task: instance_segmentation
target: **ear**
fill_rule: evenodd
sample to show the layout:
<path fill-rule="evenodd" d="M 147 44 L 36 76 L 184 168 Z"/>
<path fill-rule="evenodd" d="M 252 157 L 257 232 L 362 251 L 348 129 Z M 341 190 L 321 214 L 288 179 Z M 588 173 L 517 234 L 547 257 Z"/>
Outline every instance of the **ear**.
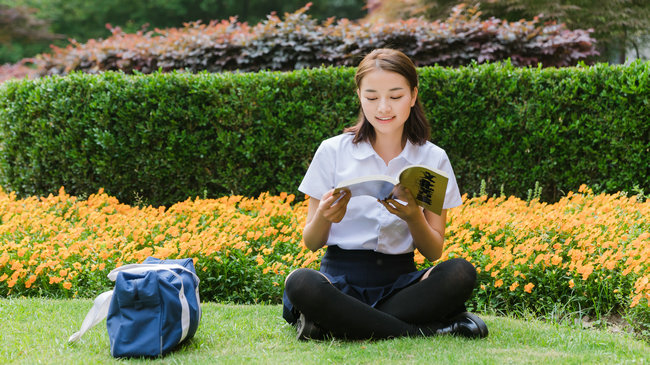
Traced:
<path fill-rule="evenodd" d="M 412 95 L 411 107 L 413 107 L 415 104 L 416 103 L 418 94 L 418 90 L 417 86 L 413 88 Z"/>
<path fill-rule="evenodd" d="M 361 97 L 360 90 L 358 87 L 356 90 L 359 100 L 361 100 Z"/>

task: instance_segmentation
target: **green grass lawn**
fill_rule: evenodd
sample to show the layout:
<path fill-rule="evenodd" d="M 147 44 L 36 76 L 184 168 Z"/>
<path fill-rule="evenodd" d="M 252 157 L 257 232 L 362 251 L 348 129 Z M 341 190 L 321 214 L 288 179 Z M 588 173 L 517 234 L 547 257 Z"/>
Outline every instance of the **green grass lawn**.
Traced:
<path fill-rule="evenodd" d="M 160 359 L 130 360 L 132 362 L 193 364 L 198 363 L 267 364 L 356 363 L 375 364 L 412 363 L 417 364 L 460 364 L 548 363 L 561 364 L 599 364 L 646 363 L 650 362 L 650 345 L 627 334 L 613 333 L 602 330 L 587 330 L 533 320 L 519 320 L 505 317 L 483 316 L 490 330 L 490 336 L 482 341 L 450 337 L 418 338 L 403 338 L 390 340 L 345 342 L 336 340 L 321 342 L 300 342 L 295 339 L 295 330 L 281 319 L 281 307 L 277 305 L 234 305 L 203 303 L 203 318 L 194 338 L 176 351 Z M 77 344 L 67 344 L 68 337 L 79 329 L 85 315 L 92 305 L 92 300 L 59 300 L 28 298 L 24 299 L 0 299 L 0 317 L 2 321 L 0 335 L 0 363 L 25 363 L 86 364 L 119 362 L 110 356 L 108 337 L 104 321 L 89 331 Z"/>

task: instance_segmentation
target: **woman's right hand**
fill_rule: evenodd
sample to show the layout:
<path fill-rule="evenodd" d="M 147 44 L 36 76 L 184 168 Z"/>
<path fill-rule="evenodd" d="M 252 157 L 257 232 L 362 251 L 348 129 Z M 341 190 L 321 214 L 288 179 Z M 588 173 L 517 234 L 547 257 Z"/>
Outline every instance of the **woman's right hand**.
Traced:
<path fill-rule="evenodd" d="M 348 203 L 350 199 L 350 192 L 347 190 L 342 190 L 334 194 L 334 190 L 330 190 L 322 196 L 321 200 L 320 200 L 316 214 L 333 223 L 337 223 L 342 220 L 346 212 Z"/>

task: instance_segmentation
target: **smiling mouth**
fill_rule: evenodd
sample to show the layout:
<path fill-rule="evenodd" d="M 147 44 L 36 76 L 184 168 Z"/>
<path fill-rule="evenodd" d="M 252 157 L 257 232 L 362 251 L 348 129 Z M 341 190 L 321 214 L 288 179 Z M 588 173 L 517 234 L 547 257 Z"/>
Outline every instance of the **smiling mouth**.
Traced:
<path fill-rule="evenodd" d="M 394 117 L 392 116 L 390 117 L 376 117 L 376 119 L 378 119 L 380 121 L 388 121 L 393 119 Z"/>

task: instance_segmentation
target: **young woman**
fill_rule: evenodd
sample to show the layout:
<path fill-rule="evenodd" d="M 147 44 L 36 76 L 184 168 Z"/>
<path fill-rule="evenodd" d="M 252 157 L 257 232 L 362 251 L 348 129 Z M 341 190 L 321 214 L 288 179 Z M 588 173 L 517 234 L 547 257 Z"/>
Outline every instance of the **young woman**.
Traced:
<path fill-rule="evenodd" d="M 418 99 L 418 81 L 415 66 L 407 56 L 397 50 L 377 49 L 366 56 L 359 65 L 355 78 L 361 108 L 358 123 L 340 135 L 323 141 L 316 152 L 299 189 L 310 197 L 307 218 L 303 233 L 304 244 L 313 251 L 328 246 L 319 270 L 297 269 L 286 278 L 283 317 L 290 323 L 297 323 L 298 339 L 319 339 L 329 334 L 340 338 L 361 339 L 447 334 L 479 338 L 487 336 L 488 331 L 484 322 L 475 315 L 467 312 L 464 304 L 470 297 L 476 281 L 476 271 L 472 264 L 463 259 L 452 259 L 425 270 L 417 271 L 413 259 L 416 247 L 428 260 L 436 261 L 442 255 L 447 210 L 461 204 L 461 197 L 451 165 L 444 150 L 428 141 L 430 129 Z M 361 176 L 381 174 L 395 176 L 403 167 L 416 164 L 431 166 L 447 172 L 450 177 L 441 216 L 418 207 L 410 191 L 397 185 L 396 198 L 380 201 L 368 196 L 351 197 L 345 192 L 334 194 L 332 189 L 341 181 Z"/>

